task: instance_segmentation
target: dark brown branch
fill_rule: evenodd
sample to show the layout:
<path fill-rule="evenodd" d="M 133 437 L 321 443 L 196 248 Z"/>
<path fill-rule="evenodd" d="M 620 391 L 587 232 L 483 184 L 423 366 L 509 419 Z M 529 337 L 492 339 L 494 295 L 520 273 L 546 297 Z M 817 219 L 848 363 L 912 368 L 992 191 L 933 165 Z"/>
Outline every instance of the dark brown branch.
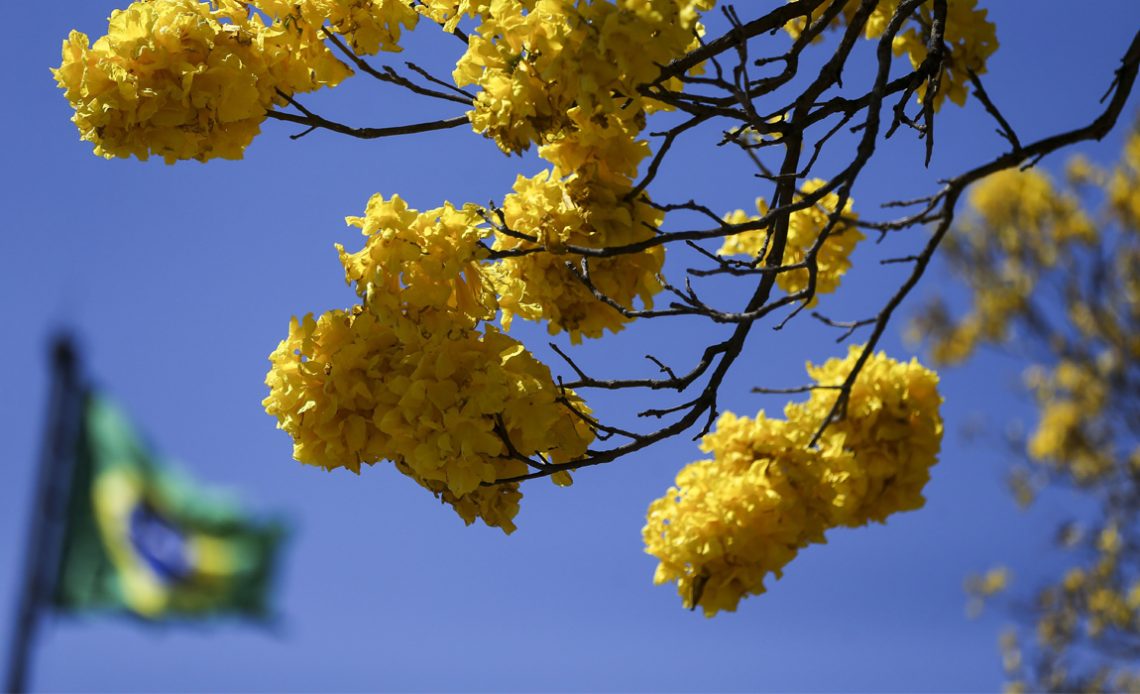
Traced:
<path fill-rule="evenodd" d="M 733 48 L 739 41 L 780 29 L 798 17 L 808 17 L 825 0 L 797 0 L 777 8 L 766 15 L 741 26 L 712 41 L 708 42 L 664 68 L 654 84 L 659 84 L 684 73 L 703 62 Z"/>
<path fill-rule="evenodd" d="M 374 139 L 442 130 L 458 127 L 470 123 L 465 115 L 449 119 L 404 125 L 378 128 L 361 128 L 349 126 L 329 120 L 311 113 L 300 115 L 278 111 L 268 111 L 265 115 L 269 118 L 306 126 L 311 129 L 320 128 L 362 139 Z"/>
<path fill-rule="evenodd" d="M 973 70 L 969 70 L 967 74 L 974 88 L 974 95 L 983 105 L 986 110 L 999 124 L 998 133 L 1008 141 L 1015 151 L 1021 150 L 1020 140 L 1014 130 L 988 95 L 979 77 Z"/>
<path fill-rule="evenodd" d="M 322 32 L 329 41 L 359 69 L 378 80 L 397 85 L 417 94 L 471 106 L 474 96 L 458 89 L 459 95 L 442 92 L 420 86 L 401 76 L 391 66 L 385 66 L 380 70 L 373 67 L 344 43 L 334 32 L 322 27 Z M 409 63 L 409 66 L 422 74 L 435 83 L 440 84 L 454 91 L 455 87 L 434 78 Z"/>

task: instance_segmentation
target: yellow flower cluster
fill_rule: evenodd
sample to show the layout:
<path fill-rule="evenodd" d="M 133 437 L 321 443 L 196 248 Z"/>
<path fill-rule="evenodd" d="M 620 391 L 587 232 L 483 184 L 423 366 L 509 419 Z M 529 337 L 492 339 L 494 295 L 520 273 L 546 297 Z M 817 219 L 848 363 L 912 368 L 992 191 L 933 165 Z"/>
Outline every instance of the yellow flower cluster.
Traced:
<path fill-rule="evenodd" d="M 231 0 L 139 0 L 110 16 L 107 34 L 91 44 L 87 36 L 74 30 L 64 43 L 61 67 L 52 72 L 75 111 L 73 118 L 83 139 L 94 142 L 96 154 L 109 158 L 162 156 L 167 163 L 185 159 L 240 158 L 272 106 L 286 104 L 283 96 L 334 86 L 351 74 L 351 70 L 331 54 L 320 31 L 326 20 L 331 31 L 344 34 L 356 51 L 399 50 L 400 26 L 413 27 L 419 15 L 403 0 L 259 0 L 252 5 L 266 14 L 251 12 L 251 4 Z"/>
<path fill-rule="evenodd" d="M 420 0 L 414 4 L 416 11 L 441 25 L 447 33 L 454 31 L 457 27 L 460 20 L 465 16 L 474 17 L 479 16 L 487 12 L 492 0 Z"/>
<path fill-rule="evenodd" d="M 470 116 L 474 129 L 494 139 L 505 152 L 521 152 L 534 143 L 547 143 L 578 127 L 568 113 L 577 107 L 587 120 L 620 113 L 632 118 L 650 108 L 637 88 L 656 79 L 662 67 L 695 46 L 699 29 L 698 11 L 710 9 L 715 0 L 624 0 L 582 3 L 575 0 L 491 0 L 480 13 L 482 21 L 453 73 L 458 86 L 477 85 L 481 88 Z"/>
<path fill-rule="evenodd" d="M 546 320 L 551 334 L 566 330 L 574 342 L 622 329 L 628 320 L 618 309 L 594 295 L 595 290 L 625 309 L 634 309 L 635 298 L 648 308 L 661 286 L 657 278 L 665 257 L 662 247 L 586 261 L 564 250 L 569 246 L 603 249 L 647 240 L 664 219 L 642 196 L 630 199 L 639 163 L 650 151 L 638 135 L 653 104 L 639 95 L 638 86 L 655 80 L 661 68 L 696 44 L 698 11 L 712 6 L 712 0 L 621 0 L 617 2 L 576 3 L 570 0 L 497 0 L 482 3 L 433 3 L 423 10 L 449 27 L 464 13 L 478 15 L 482 21 L 453 73 L 457 86 L 477 85 L 481 88 L 470 116 L 475 129 L 494 139 L 505 152 L 519 152 L 538 142 L 540 156 L 555 167 L 532 178 L 519 177 L 503 205 L 504 223 L 512 233 L 496 233 L 494 249 L 525 252 L 497 263 L 492 272 L 506 328 L 516 315 L 531 320 Z M 579 277 L 588 271 L 593 290 Z"/>
<path fill-rule="evenodd" d="M 554 168 L 530 178 L 518 177 L 502 208 L 506 228 L 535 240 L 504 233 L 496 234 L 494 249 L 531 252 L 503 259 L 490 271 L 500 296 L 504 327 L 509 328 L 515 314 L 529 320 L 546 320 L 552 335 L 565 330 L 576 344 L 583 336 L 597 338 L 606 330 L 619 332 L 629 320 L 618 309 L 598 298 L 582 279 L 587 270 L 594 289 L 625 309 L 635 309 L 634 300 L 639 299 L 646 308 L 652 307 L 652 297 L 662 289 L 658 276 L 664 261 L 664 247 L 656 246 L 637 252 L 589 259 L 583 269 L 583 256 L 566 252 L 567 246 L 603 249 L 635 243 L 651 238 L 665 217 L 642 196 L 631 197 L 639 162 L 650 153 L 646 142 L 637 139 L 639 118 L 628 116 L 629 104 L 624 113 L 591 118 L 582 107 L 573 107 L 564 115 L 572 127 L 538 150 L 541 157 L 554 164 Z"/>
<path fill-rule="evenodd" d="M 1007 567 L 997 566 L 980 575 L 975 574 L 968 576 L 963 586 L 970 599 L 967 605 L 967 613 L 972 619 L 980 616 L 987 600 L 1007 590 L 1011 581 L 1011 572 Z"/>
<path fill-rule="evenodd" d="M 998 48 L 995 25 L 987 18 L 987 10 L 977 8 L 978 0 L 948 0 L 943 43 L 949 51 L 944 61 L 940 88 L 934 103 L 935 109 L 939 109 L 947 97 L 961 107 L 968 97 L 969 70 L 981 75 L 986 72 L 988 59 Z M 913 67 L 917 68 L 927 57 L 927 40 L 933 21 L 933 9 L 931 3 L 925 3 L 917 10 L 893 39 L 892 50 L 896 56 L 906 55 Z M 899 0 L 882 0 L 872 12 L 865 26 L 864 34 L 867 39 L 877 39 L 883 35 L 900 4 Z M 831 29 L 845 25 L 852 20 L 860 4 L 859 0 L 849 0 L 837 17 Z M 798 38 L 807 26 L 804 18 L 797 18 L 784 27 L 793 38 Z M 827 5 L 813 11 L 813 21 L 820 17 Z M 924 85 L 917 91 L 920 99 L 924 97 L 928 86 Z"/>
<path fill-rule="evenodd" d="M 581 178 L 557 179 L 548 171 L 529 179 L 519 176 L 513 192 L 504 199 L 503 210 L 506 227 L 536 238 L 537 244 L 502 233 L 496 235 L 494 249 L 536 249 L 535 253 L 504 259 L 490 270 L 500 297 L 504 328 L 510 327 L 514 314 L 529 320 L 547 320 L 551 334 L 566 330 L 576 344 L 583 336 L 600 337 L 604 330 L 620 331 L 628 319 L 614 307 L 598 299 L 567 263 L 580 267 L 582 256 L 563 252 L 566 244 L 592 248 L 621 245 L 646 240 L 663 219 L 661 213 L 641 200 L 624 201 L 621 189 L 591 183 Z M 652 296 L 662 288 L 657 278 L 665 254 L 659 245 L 641 252 L 588 260 L 589 277 L 594 288 L 626 308 L 632 309 L 635 297 L 645 305 L 652 306 Z"/>
<path fill-rule="evenodd" d="M 845 380 L 863 348 L 853 346 L 845 359 L 833 359 L 820 366 L 808 365 L 808 372 L 819 386 L 805 403 L 787 405 L 784 420 L 768 418 L 762 410 L 754 420 L 725 413 L 700 446 L 713 457 L 690 464 L 678 474 L 675 486 L 651 504 L 643 534 L 647 552 L 659 559 L 655 583 L 675 581 L 685 607 L 701 606 L 708 617 L 721 610 L 734 611 L 742 597 L 764 593 L 767 575 L 780 576 L 783 568 L 807 544 L 823 542 L 826 529 L 839 526 L 855 527 L 923 506 L 922 490 L 937 459 L 942 433 L 937 375 L 914 360 L 904 364 L 879 353 L 869 358 L 850 392 L 846 417 L 828 426 L 816 449 L 808 445 L 839 395 L 834 388 Z"/>
<path fill-rule="evenodd" d="M 333 311 L 292 323 L 289 336 L 270 357 L 273 366 L 266 379 L 271 392 L 262 404 L 294 439 L 294 455 L 299 461 L 327 468 L 347 467 L 352 470 L 385 459 L 451 505 L 468 524 L 476 518 L 511 533 L 521 494 L 516 483 L 481 485 L 528 472 L 523 457 L 541 456 L 557 464 L 581 457 L 594 434 L 580 414 L 589 411 L 573 392 L 557 388 L 548 369 L 517 342 L 482 322 L 495 314 L 494 296 L 478 262 L 485 252 L 481 242 L 491 232 L 480 227 L 477 209 L 447 207 L 421 212 L 413 211 L 397 197 L 387 200 L 377 196 L 370 201 L 364 217 L 348 219 L 368 237 L 364 248 L 355 254 L 340 250 L 347 278 L 363 302 L 349 311 Z M 568 474 L 555 475 L 556 484 L 570 484 Z"/>
<path fill-rule="evenodd" d="M 1013 255 L 1032 253 L 1039 258 L 1042 265 L 1051 266 L 1056 263 L 1059 247 L 1072 240 L 1088 243 L 1097 241 L 1097 231 L 1082 210 L 1078 199 L 1071 194 L 1058 191 L 1048 177 L 1037 169 L 1005 169 L 983 179 L 970 191 L 969 202 L 971 207 L 987 224 L 989 233 L 997 233 L 996 239 L 1002 250 Z M 1031 251 L 1026 248 L 1031 245 L 1035 246 Z"/>
<path fill-rule="evenodd" d="M 817 273 L 815 295 L 834 292 L 844 274 L 851 265 L 849 258 L 857 243 L 866 237 L 856 227 L 846 221 L 838 221 L 816 255 Z M 818 240 L 839 202 L 839 196 L 833 192 L 824 196 L 813 206 L 791 213 L 786 246 L 782 261 L 782 265 L 795 265 L 805 261 L 807 252 Z M 748 255 L 762 262 L 761 253 L 766 255 L 770 246 L 767 229 L 759 229 L 728 236 L 718 251 L 718 255 Z M 776 283 L 786 292 L 792 294 L 806 290 L 810 272 L 805 268 L 779 273 Z M 759 218 L 749 216 L 740 209 L 726 216 L 726 223 L 739 224 Z M 803 184 L 802 193 L 810 194 L 826 183 L 819 179 L 810 179 Z M 842 212 L 844 219 L 855 219 L 856 215 L 851 212 L 852 200 L 848 198 Z M 767 201 L 757 199 L 756 204 L 759 215 L 768 213 Z M 818 297 L 813 295 L 810 305 L 815 305 Z M 796 200 L 802 200 L 802 195 L 797 195 Z"/>
<path fill-rule="evenodd" d="M 410 0 L 252 0 L 255 6 L 278 21 L 283 30 L 294 34 L 294 41 L 318 46 L 322 45 L 321 27 L 326 24 L 329 31 L 343 35 L 356 54 L 371 55 L 381 51 L 399 52 L 402 28 L 415 29 L 419 15 L 411 6 Z"/>
<path fill-rule="evenodd" d="M 900 363 L 880 352 L 867 360 L 851 389 L 843 420 L 830 424 L 825 437 L 833 439 L 846 450 L 853 451 L 859 469 L 848 477 L 838 473 L 830 485 L 838 490 L 847 489 L 846 495 L 834 498 L 832 516 L 838 524 L 854 527 L 872 521 L 883 522 L 892 513 L 920 509 L 924 502 L 921 491 L 929 479 L 929 468 L 936 462 L 943 430 L 939 409 L 942 400 L 937 391 L 938 375 L 915 360 Z M 822 421 L 837 397 L 836 390 L 816 390 L 806 403 L 788 405 L 785 414 L 793 421 L 812 423 Z M 841 384 L 850 372 L 862 348 L 853 345 L 846 358 L 829 360 L 820 366 L 808 366 L 808 372 L 818 384 Z"/>
<path fill-rule="evenodd" d="M 721 610 L 733 611 L 743 595 L 764 593 L 767 574 L 781 575 L 782 568 L 809 542 L 822 542 L 825 521 L 813 506 L 800 502 L 800 491 L 816 484 L 811 478 L 813 453 L 790 436 L 788 422 L 767 419 L 762 412 L 753 420 L 726 413 L 719 419 L 716 432 L 705 437 L 701 449 L 714 454 L 714 459 L 690 463 L 677 475 L 676 486 L 650 505 L 643 535 L 647 552 L 660 560 L 653 580 L 658 584 L 675 580 L 685 607 L 702 606 L 707 617 Z"/>
<path fill-rule="evenodd" d="M 567 331 L 574 342 L 621 329 L 628 320 L 617 308 L 596 296 L 595 291 L 630 311 L 637 299 L 647 308 L 661 287 L 657 277 L 663 263 L 663 248 L 587 260 L 565 251 L 568 246 L 602 249 L 647 240 L 664 219 L 642 196 L 631 195 L 639 163 L 650 151 L 638 136 L 653 105 L 639 94 L 637 86 L 654 80 L 663 66 L 696 43 L 698 10 L 710 7 L 713 0 L 622 0 L 618 2 L 575 3 L 570 0 L 495 0 L 487 2 L 430 2 L 420 10 L 449 28 L 463 15 L 478 16 L 481 21 L 453 75 L 458 86 L 477 85 L 481 88 L 470 116 L 475 129 L 494 139 L 505 152 L 519 152 L 538 142 L 540 155 L 554 167 L 530 178 L 520 176 L 502 206 L 504 229 L 495 235 L 494 249 L 517 253 L 495 264 L 490 271 L 508 329 L 514 317 L 547 321 L 551 333 Z M 579 276 L 588 273 L 592 289 Z"/>
<path fill-rule="evenodd" d="M 934 101 L 935 109 L 940 108 L 947 97 L 958 106 L 964 106 L 969 93 L 969 71 L 983 75 L 987 70 L 987 60 L 999 47 L 995 26 L 987 17 L 988 11 L 977 7 L 978 0 L 949 0 L 943 41 L 949 51 L 944 60 L 940 85 Z M 926 37 L 933 22 L 933 8 L 929 3 L 921 6 L 916 14 L 917 19 L 911 22 L 895 37 L 892 48 L 896 56 L 906 54 L 915 69 L 927 58 Z M 920 99 L 925 97 L 927 85 L 923 85 L 918 92 Z"/>
<path fill-rule="evenodd" d="M 75 111 L 73 118 L 83 138 L 95 143 L 95 153 L 108 158 L 134 156 L 146 160 L 150 154 L 160 155 L 169 163 L 179 159 L 238 158 L 258 131 L 266 110 L 279 99 L 275 90 L 301 91 L 317 86 L 311 83 L 287 84 L 279 79 L 292 72 L 284 65 L 291 57 L 265 45 L 262 22 L 237 2 L 222 0 L 213 5 L 190 0 L 143 0 L 111 14 L 107 34 L 90 46 L 87 35 L 73 31 L 63 45 L 63 61 L 53 74 Z M 328 71 L 314 79 L 336 84 L 346 72 Z"/>
<path fill-rule="evenodd" d="M 439 334 L 455 328 L 474 329 L 478 322 L 492 319 L 496 309 L 494 296 L 485 280 L 480 262 L 487 253 L 481 244 L 488 234 L 474 205 L 456 209 L 452 204 L 422 213 L 410 208 L 397 194 L 388 200 L 375 194 L 368 202 L 364 217 L 346 217 L 348 225 L 360 228 L 367 241 L 363 249 L 353 254 L 336 245 L 347 277 L 373 314 L 394 324 L 402 319 L 414 318 L 418 325 L 408 326 L 413 330 Z"/>
<path fill-rule="evenodd" d="M 1031 459 L 1064 469 L 1080 484 L 1087 484 L 1099 477 L 1113 473 L 1115 463 L 1111 449 L 1105 447 L 1105 437 L 1101 434 L 1099 418 L 1108 401 L 1107 383 L 1119 366 L 1108 361 L 1093 363 L 1063 359 L 1049 371 L 1041 367 L 1031 368 L 1027 373 L 1027 381 L 1035 396 L 1040 412 L 1039 423 L 1027 442 L 1026 450 Z"/>

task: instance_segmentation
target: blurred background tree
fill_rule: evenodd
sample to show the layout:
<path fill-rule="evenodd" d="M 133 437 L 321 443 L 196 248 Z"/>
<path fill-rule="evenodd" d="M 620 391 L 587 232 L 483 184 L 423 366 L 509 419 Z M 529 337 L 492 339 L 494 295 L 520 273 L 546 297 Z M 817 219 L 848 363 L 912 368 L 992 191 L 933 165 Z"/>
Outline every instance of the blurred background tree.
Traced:
<path fill-rule="evenodd" d="M 1020 462 L 1010 472 L 1009 485 L 1019 504 L 1029 506 L 1044 488 L 1070 489 L 1075 495 L 1071 518 L 1054 529 L 1055 542 L 1067 552 L 1069 566 L 1027 603 L 1015 598 L 1023 624 L 1003 637 L 1006 665 L 1015 689 L 1071 691 L 1136 690 L 1140 685 L 1134 663 L 1140 655 L 1140 439 L 1140 130 L 1133 129 L 1117 162 L 1106 169 L 1078 156 L 1069 159 L 1062 182 L 1037 168 L 1010 169 L 990 177 L 969 192 L 970 213 L 947 239 L 943 253 L 954 277 L 967 288 L 972 299 L 965 311 L 956 311 L 939 299 L 928 304 L 912 325 L 916 338 L 926 337 L 935 362 L 948 365 L 966 362 L 981 347 L 1009 351 L 1025 364 L 1024 383 L 1038 414 L 1030 432 L 1009 431 L 1009 445 Z M 1000 573 L 970 585 L 975 593 L 990 593 L 1003 586 Z"/>

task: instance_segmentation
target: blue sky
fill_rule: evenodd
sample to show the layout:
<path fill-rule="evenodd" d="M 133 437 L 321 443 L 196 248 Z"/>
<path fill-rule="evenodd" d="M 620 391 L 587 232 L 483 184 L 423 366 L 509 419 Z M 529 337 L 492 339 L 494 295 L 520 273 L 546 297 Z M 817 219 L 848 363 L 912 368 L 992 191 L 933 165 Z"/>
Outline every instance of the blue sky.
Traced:
<path fill-rule="evenodd" d="M 1071 500 L 1053 494 L 1028 513 L 1017 511 L 1002 487 L 1006 462 L 997 447 L 965 444 L 959 433 L 972 417 L 1000 422 L 1027 412 L 1015 396 L 1021 365 L 993 354 L 942 376 L 948 434 L 922 510 L 892 518 L 886 526 L 832 532 L 827 545 L 807 548 L 765 594 L 711 620 L 681 610 L 674 589 L 651 585 L 654 560 L 641 552 L 645 508 L 700 451 L 684 436 L 621 462 L 579 473 L 572 489 L 530 483 L 514 536 L 462 521 L 384 463 L 354 475 L 324 472 L 291 461 L 289 439 L 260 408 L 267 355 L 284 335 L 291 315 L 351 304 L 332 243 L 360 243 L 341 219 L 361 212 L 371 193 L 399 193 L 415 207 L 501 198 L 517 174 L 532 175 L 542 168 L 533 157 L 508 158 L 467 129 L 369 143 L 321 132 L 290 142 L 292 127 L 270 122 L 240 162 L 162 164 L 96 158 L 69 121 L 69 108 L 48 73 L 70 28 L 100 35 L 114 0 L 42 3 L 0 46 L 11 87 L 0 121 L 8 140 L 0 172 L 0 304 L 5 320 L 0 339 L 8 376 L 0 395 L 0 428 L 11 460 L 0 494 L 0 624 L 10 624 L 46 395 L 46 345 L 53 328 L 69 325 L 80 336 L 87 372 L 130 413 L 149 437 L 203 481 L 237 489 L 253 508 L 288 513 L 297 525 L 278 588 L 282 624 L 274 632 L 229 622 L 191 628 L 144 628 L 128 620 L 52 618 L 42 633 L 34 669 L 34 687 L 47 690 L 994 690 L 1002 680 L 995 640 L 1005 615 L 991 611 L 973 622 L 965 618 L 962 580 L 967 573 L 1007 562 L 1026 591 L 1058 563 L 1048 549 L 1050 523 L 1068 511 Z M 1078 22 L 1071 1 L 990 2 L 1002 46 L 992 61 L 986 85 L 1024 141 L 1088 122 L 1140 18 L 1135 0 L 1105 0 Z M 921 144 L 904 132 L 885 145 L 855 191 L 856 211 L 877 218 L 877 203 L 932 191 L 935 180 L 1000 152 L 1004 144 L 973 100 L 965 110 L 947 105 L 939 119 L 939 148 L 929 171 L 921 170 Z M 800 385 L 803 362 L 839 354 L 826 333 L 805 318 L 779 334 L 759 326 L 725 388 L 722 406 L 742 414 L 781 409 L 781 399 L 748 394 L 751 387 Z M 679 149 L 652 192 L 660 200 L 702 199 L 715 209 L 750 208 L 760 189 L 742 157 L 711 150 L 716 134 L 707 131 Z M 701 325 L 661 320 L 575 352 L 584 363 L 614 373 L 645 370 L 644 346 L 680 365 L 712 337 Z M 866 243 L 840 293 L 820 307 L 835 318 L 863 318 L 901 279 L 876 263 L 922 242 L 918 232 L 879 247 Z M 360 79 L 305 103 L 358 125 L 389 125 L 413 119 L 405 96 Z M 450 57 L 451 43 L 425 36 L 409 48 L 408 58 L 430 62 Z M 596 409 L 619 417 L 647 406 L 644 400 L 591 397 Z M 1080 148 L 1095 160 L 1111 160 L 1121 141 L 1124 123 L 1103 142 Z M 545 329 L 520 325 L 513 331 L 544 354 Z M 937 267 L 917 294 L 948 291 Z M 903 357 L 900 321 L 883 345 Z M 1055 172 L 1064 159 L 1054 156 L 1042 164 Z M 845 77 L 857 86 L 862 73 L 855 67 Z"/>

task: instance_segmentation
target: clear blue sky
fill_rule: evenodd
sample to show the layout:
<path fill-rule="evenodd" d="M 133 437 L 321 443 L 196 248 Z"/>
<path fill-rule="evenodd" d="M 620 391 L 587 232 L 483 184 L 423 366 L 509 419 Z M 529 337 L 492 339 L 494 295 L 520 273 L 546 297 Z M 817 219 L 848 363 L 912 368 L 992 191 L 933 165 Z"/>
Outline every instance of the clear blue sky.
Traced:
<path fill-rule="evenodd" d="M 832 532 L 827 545 L 806 549 L 766 594 L 712 620 L 681 610 L 673 588 L 652 586 L 653 559 L 643 554 L 640 535 L 646 507 L 700 451 L 684 437 L 625 461 L 580 473 L 572 489 L 530 484 L 513 537 L 479 525 L 470 527 L 384 463 L 355 476 L 303 467 L 290 458 L 290 441 L 261 410 L 267 359 L 294 314 L 345 306 L 352 301 L 331 244 L 359 242 L 341 218 L 361 212 L 369 195 L 399 193 L 417 207 L 502 198 L 516 174 L 540 170 L 533 157 L 509 159 L 467 129 L 368 143 L 320 132 L 293 143 L 293 128 L 270 122 L 240 162 L 161 164 L 95 158 L 69 121 L 69 108 L 48 74 L 71 27 L 99 36 L 115 0 L 37 3 L 0 46 L 10 88 L 0 119 L 5 136 L 0 203 L 0 348 L 7 374 L 0 396 L 0 430 L 9 457 L 0 496 L 0 624 L 8 637 L 46 395 L 46 344 L 53 327 L 72 326 L 81 338 L 88 373 L 128 410 L 150 437 L 203 481 L 235 488 L 256 508 L 289 513 L 298 526 L 279 584 L 280 629 L 271 632 L 231 622 L 193 628 L 146 628 L 127 620 L 54 618 L 42 632 L 33 685 L 46 690 L 994 690 L 1002 681 L 995 639 L 1006 615 L 990 612 L 975 622 L 965 618 L 962 577 L 1001 561 L 1011 564 L 1024 591 L 1057 562 L 1048 551 L 1049 522 L 1065 511 L 1065 498 L 1051 495 L 1029 514 L 1017 511 L 1001 486 L 1006 462 L 994 447 L 964 445 L 958 432 L 977 413 L 997 423 L 1026 411 L 1009 392 L 1018 384 L 1019 364 L 996 355 L 943 375 L 948 435 L 922 510 L 871 528 Z M 989 2 L 1003 46 L 991 63 L 988 88 L 1024 140 L 1088 122 L 1140 18 L 1136 0 L 1106 0 L 1091 8 L 1060 0 Z M 1004 146 L 973 101 L 965 111 L 948 105 L 939 119 L 939 147 L 930 171 L 920 170 L 921 145 L 905 132 L 895 137 L 856 188 L 855 209 L 874 218 L 877 202 L 931 191 L 935 179 L 980 161 Z M 804 320 L 782 334 L 758 327 L 723 394 L 723 406 L 746 415 L 783 403 L 747 393 L 753 385 L 785 386 L 803 383 L 802 363 L 838 354 L 825 333 Z M 742 161 L 708 149 L 716 138 L 705 132 L 663 171 L 657 199 L 704 199 L 717 209 L 748 208 L 761 190 Z M 645 340 L 678 365 L 709 336 L 691 324 L 663 321 L 582 350 L 580 359 L 601 369 L 640 369 Z M 839 296 L 821 307 L 836 318 L 861 318 L 900 281 L 875 262 L 920 242 L 920 232 L 894 245 L 862 248 Z M 359 84 L 307 100 L 315 108 L 362 126 L 406 122 L 404 95 L 358 79 Z M 1122 141 L 1120 128 L 1103 142 L 1082 148 L 1094 159 L 1109 160 Z M 640 409 L 645 402 L 595 398 L 596 408 L 616 414 Z M 519 327 L 515 332 L 541 347 L 545 330 Z M 918 294 L 946 291 L 936 271 Z M 885 347 L 903 357 L 899 322 Z M 428 40 L 418 45 L 443 57 L 451 44 Z"/>

